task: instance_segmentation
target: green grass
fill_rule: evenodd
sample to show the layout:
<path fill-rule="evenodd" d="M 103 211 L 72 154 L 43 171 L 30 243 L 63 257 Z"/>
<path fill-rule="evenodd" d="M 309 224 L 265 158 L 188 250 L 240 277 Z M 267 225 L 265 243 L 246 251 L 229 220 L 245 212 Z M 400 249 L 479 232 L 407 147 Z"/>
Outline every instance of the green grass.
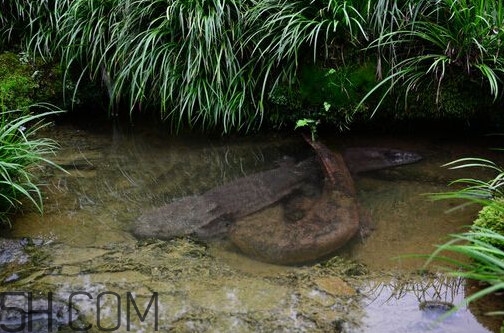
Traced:
<path fill-rule="evenodd" d="M 504 235 L 485 228 L 473 227 L 473 230 L 465 233 L 451 235 L 452 239 L 444 244 L 440 245 L 427 261 L 426 266 L 431 264 L 433 261 L 440 262 L 451 267 L 457 267 L 447 273 L 451 275 L 484 282 L 486 286 L 477 292 L 467 297 L 464 302 L 469 303 L 498 291 L 504 290 L 504 250 L 491 244 L 496 243 L 504 243 Z M 470 260 L 457 260 L 442 254 L 444 252 L 449 252 L 459 254 Z M 499 311 L 494 313 L 502 315 L 504 311 Z"/>
<path fill-rule="evenodd" d="M 504 70 L 504 59 L 501 54 L 501 44 L 504 34 L 504 14 L 502 0 L 492 0 L 464 1 L 452 0 L 428 1 L 396 1 L 387 2 L 390 13 L 380 20 L 376 17 L 374 22 L 378 37 L 370 44 L 369 49 L 375 49 L 381 55 L 383 64 L 378 70 L 385 73 L 383 79 L 364 99 L 379 91 L 382 95 L 380 103 L 388 96 L 398 91 L 403 100 L 402 104 L 407 108 L 411 96 L 429 88 L 436 93 L 436 103 L 439 103 L 444 83 L 464 76 L 467 82 L 471 82 L 474 90 L 478 89 L 493 97 L 494 101 L 498 99 L 501 93 L 502 77 Z"/>
<path fill-rule="evenodd" d="M 357 110 L 364 110 L 370 102 L 377 112 L 382 103 L 405 115 L 423 112 L 409 106 L 419 104 L 417 100 L 428 101 L 421 106 L 441 114 L 464 114 L 477 106 L 470 103 L 458 102 L 461 95 L 471 101 L 497 102 L 501 98 L 504 63 L 500 45 L 504 35 L 504 13 L 501 0 L 441 0 L 437 1 L 417 0 L 318 0 L 241 0 L 237 1 L 215 0 L 176 1 L 172 0 L 63 0 L 52 2 L 42 1 L 0 0 L 0 40 L 4 43 L 18 44 L 31 53 L 59 60 L 78 86 L 89 78 L 96 82 L 102 81 L 113 105 L 118 102 L 132 113 L 154 109 L 176 129 L 186 126 L 221 130 L 225 132 L 259 129 L 264 119 L 278 118 L 274 111 L 269 115 L 268 96 L 275 95 L 275 90 L 296 87 L 305 67 L 315 64 L 325 70 L 342 73 L 350 62 L 357 66 L 368 61 L 376 62 L 378 84 L 359 92 L 360 103 L 339 109 L 331 101 L 334 123 Z M 312 117 L 310 108 L 295 111 L 298 119 Z"/>
<path fill-rule="evenodd" d="M 504 206 L 502 202 L 504 195 L 504 170 L 495 163 L 489 160 L 480 158 L 462 158 L 446 164 L 445 166 L 455 169 L 472 168 L 487 169 L 496 173 L 494 177 L 487 180 L 482 180 L 475 178 L 464 178 L 453 181 L 451 185 L 461 186 L 461 188 L 450 192 L 440 193 L 431 196 L 435 199 L 462 199 L 469 204 L 478 204 L 483 206 L 476 221 L 467 232 L 450 235 L 451 240 L 439 246 L 431 255 L 425 265 L 429 265 L 436 261 L 447 266 L 448 274 L 483 282 L 486 286 L 466 298 L 464 303 L 469 303 L 498 291 L 504 290 L 504 234 L 501 233 L 504 213 Z M 455 259 L 451 256 L 446 256 L 446 252 L 460 255 L 465 259 L 459 260 Z M 503 315 L 504 311 L 497 311 L 493 314 Z"/>
<path fill-rule="evenodd" d="M 77 80 L 77 86 L 87 75 L 96 81 L 104 80 L 112 101 L 127 101 L 131 112 L 151 108 L 160 110 L 161 117 L 170 120 L 176 129 L 184 125 L 221 128 L 225 132 L 234 129 L 250 128 L 260 124 L 262 112 L 262 102 L 254 98 L 256 85 L 259 79 L 255 74 L 255 64 L 248 56 L 247 46 L 243 44 L 245 1 L 203 0 L 192 1 L 140 0 L 128 1 L 118 0 L 94 1 L 77 0 L 59 2 L 46 26 L 36 30 L 29 40 L 29 49 L 39 52 L 46 57 L 60 58 L 64 68 L 80 68 L 80 76 Z"/>
<path fill-rule="evenodd" d="M 40 1 L 36 2 L 16 0 L 0 0 L 0 51 L 9 47 L 17 51 L 24 46 L 20 45 L 25 43 L 25 39 L 36 33 L 40 30 L 51 31 L 46 28 L 53 22 L 54 14 L 68 3 L 68 1 Z M 46 43 L 38 45 L 43 48 L 45 53 L 51 45 L 51 38 L 46 38 Z M 50 32 L 54 37 L 54 31 Z"/>
<path fill-rule="evenodd" d="M 441 193 L 431 194 L 432 199 L 462 199 L 466 200 L 468 204 L 473 203 L 484 205 L 492 204 L 495 198 L 504 198 L 504 169 L 492 161 L 480 158 L 461 158 L 444 165 L 444 167 L 448 167 L 453 170 L 468 168 L 478 168 L 487 169 L 496 172 L 496 175 L 488 180 L 483 180 L 475 178 L 465 178 L 457 179 L 449 184 L 461 187 L 457 190 Z"/>
<path fill-rule="evenodd" d="M 345 61 L 356 64 L 349 60 L 351 51 L 356 50 L 367 41 L 366 18 L 371 6 L 371 1 L 311 1 L 307 0 L 287 1 L 264 0 L 255 2 L 246 14 L 248 44 L 253 44 L 252 57 L 259 66 L 262 85 L 260 93 L 261 100 L 270 95 L 272 103 L 286 101 L 294 101 L 290 110 L 280 103 L 277 109 L 271 107 L 273 123 L 281 124 L 285 122 L 292 124 L 302 118 L 325 121 L 344 129 L 353 115 L 353 107 L 347 107 L 348 103 L 336 102 L 331 99 L 343 90 L 352 88 L 343 78 L 345 72 L 350 70 Z M 334 84 L 338 73 L 342 84 Z M 311 71 L 313 75 L 307 79 L 304 73 Z M 294 90 L 294 96 L 282 92 Z M 331 91 L 321 91 L 321 85 Z M 307 83 L 314 83 L 306 90 Z M 317 98 L 320 94 L 324 95 L 324 99 Z"/>
<path fill-rule="evenodd" d="M 26 202 L 33 204 L 39 212 L 43 212 L 43 203 L 40 185 L 36 183 L 36 169 L 45 165 L 57 166 L 47 158 L 54 153 L 58 147 L 55 141 L 50 139 L 37 137 L 37 132 L 50 124 L 43 119 L 46 117 L 61 112 L 51 110 L 36 114 L 27 114 L 20 111 L 6 111 L 1 113 L 0 118 L 0 222 L 9 222 L 9 217 L 23 207 Z M 40 104 L 37 106 L 49 109 L 48 105 Z"/>
<path fill-rule="evenodd" d="M 118 26 L 118 30 L 127 32 L 112 42 L 109 63 L 117 65 L 109 69 L 114 75 L 114 96 L 128 95 L 130 105 L 154 103 L 159 105 L 164 118 L 170 118 L 177 126 L 186 125 L 198 125 L 203 128 L 220 126 L 225 133 L 232 128 L 253 127 L 259 123 L 262 111 L 260 100 L 257 104 L 253 98 L 256 81 L 253 64 L 248 63 L 246 45 L 243 44 L 243 23 L 244 1 L 233 2 L 221 0 L 203 1 L 174 1 L 166 8 L 165 1 L 133 1 L 128 8 L 128 14 Z"/>
<path fill-rule="evenodd" d="M 161 118 L 169 120 L 175 129 L 188 125 L 221 130 L 225 132 L 256 129 L 261 125 L 267 108 L 267 95 L 280 83 L 295 82 L 298 69 L 310 54 L 318 60 L 333 56 L 336 49 L 342 45 L 357 45 L 359 40 L 366 38 L 363 13 L 367 13 L 370 2 L 366 1 L 257 1 L 196 0 L 192 1 L 140 0 L 109 0 L 103 1 L 63 0 L 49 5 L 42 2 L 27 6 L 21 1 L 15 1 L 21 22 L 27 24 L 31 31 L 25 39 L 27 49 L 48 58 L 61 58 L 63 68 L 78 70 L 77 85 L 88 76 L 97 81 L 103 80 L 113 103 L 126 100 L 131 112 L 151 109 L 160 110 Z"/>

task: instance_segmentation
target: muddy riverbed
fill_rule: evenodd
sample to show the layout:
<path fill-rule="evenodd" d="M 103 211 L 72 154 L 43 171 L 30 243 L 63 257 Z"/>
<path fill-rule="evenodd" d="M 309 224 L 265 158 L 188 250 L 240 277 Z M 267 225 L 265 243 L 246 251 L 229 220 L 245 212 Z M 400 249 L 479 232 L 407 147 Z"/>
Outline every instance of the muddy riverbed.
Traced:
<path fill-rule="evenodd" d="M 462 280 L 443 276 L 433 267 L 427 272 L 420 273 L 424 260 L 399 257 L 410 254 L 428 254 L 451 233 L 459 231 L 474 219 L 477 207 L 468 207 L 446 214 L 457 202 L 432 202 L 424 194 L 447 190 L 448 181 L 471 174 L 466 171 L 449 171 L 440 165 L 460 157 L 481 156 L 503 160 L 499 153 L 487 150 L 494 142 L 487 139 L 455 140 L 396 137 L 335 136 L 323 139 L 333 150 L 354 146 L 390 147 L 415 151 L 425 156 L 424 160 L 416 164 L 361 174 L 355 180 L 359 200 L 371 217 L 375 230 L 366 238 L 358 237 L 334 255 L 317 263 L 295 267 L 265 264 L 242 255 L 225 239 L 207 242 L 184 238 L 167 241 L 134 239 L 129 231 L 136 218 L 145 210 L 184 196 L 202 192 L 243 175 L 272 168 L 286 155 L 299 159 L 313 154 L 300 137 L 279 135 L 216 139 L 192 136 L 172 137 L 150 129 L 120 127 L 110 124 L 99 129 L 84 129 L 70 125 L 57 125 L 47 134 L 60 143 L 61 149 L 53 160 L 68 170 L 68 174 L 49 168 L 43 171 L 45 214 L 41 216 L 28 208 L 2 236 L 35 239 L 38 245 L 30 249 L 31 261 L 4 265 L 0 274 L 0 292 L 29 292 L 40 301 L 51 297 L 62 304 L 72 303 L 72 309 L 64 312 L 78 318 L 71 326 L 63 318 L 54 322 L 64 330 L 89 328 L 89 333 L 110 330 L 143 332 L 161 331 L 190 332 L 490 332 L 498 331 L 498 321 L 488 319 L 478 307 L 463 308 L 442 322 L 436 320 L 442 311 L 421 307 L 426 304 L 459 304 L 471 288 Z"/>

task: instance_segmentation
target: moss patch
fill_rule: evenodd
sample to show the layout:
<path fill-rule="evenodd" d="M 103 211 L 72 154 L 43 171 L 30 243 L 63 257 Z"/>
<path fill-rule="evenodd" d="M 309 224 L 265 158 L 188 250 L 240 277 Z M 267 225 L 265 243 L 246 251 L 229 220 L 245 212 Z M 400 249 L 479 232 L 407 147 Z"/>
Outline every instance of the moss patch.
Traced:
<path fill-rule="evenodd" d="M 483 207 L 479 213 L 477 218 L 474 222 L 474 226 L 476 227 L 488 229 L 497 233 L 504 235 L 504 199 L 500 198 L 495 200 L 493 204 Z M 498 247 L 504 250 L 504 242 L 491 238 L 481 237 L 481 240 Z"/>
<path fill-rule="evenodd" d="M 61 72 L 60 68 L 50 63 L 45 63 L 39 59 L 30 59 L 26 54 L 17 54 L 6 52 L 0 55 L 0 106 L 2 111 L 11 110 L 24 110 L 36 102 L 49 102 L 58 104 L 57 101 L 60 100 L 62 95 Z"/>

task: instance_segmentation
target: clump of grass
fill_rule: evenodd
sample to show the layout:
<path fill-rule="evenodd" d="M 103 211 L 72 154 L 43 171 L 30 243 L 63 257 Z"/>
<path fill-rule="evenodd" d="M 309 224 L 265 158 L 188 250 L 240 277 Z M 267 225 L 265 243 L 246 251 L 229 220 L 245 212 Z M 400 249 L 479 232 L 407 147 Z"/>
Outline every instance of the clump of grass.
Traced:
<path fill-rule="evenodd" d="M 39 212 L 43 212 L 43 203 L 40 185 L 36 183 L 35 168 L 45 164 L 58 167 L 49 160 L 48 156 L 54 154 L 58 146 L 54 140 L 36 137 L 37 132 L 50 124 L 44 121 L 45 117 L 61 112 L 51 110 L 42 113 L 34 114 L 27 114 L 20 111 L 3 111 L 0 116 L 0 222 L 9 223 L 9 217 L 21 208 L 25 201 L 31 202 Z M 48 109 L 49 105 L 39 104 L 38 106 Z"/>
<path fill-rule="evenodd" d="M 267 0 L 255 2 L 245 14 L 247 27 L 246 42 L 252 46 L 252 59 L 257 63 L 261 79 L 260 100 L 269 95 L 272 102 L 280 106 L 279 111 L 270 113 L 270 119 L 276 127 L 285 122 L 295 122 L 300 119 L 325 120 L 344 129 L 352 117 L 354 108 L 343 105 L 342 99 L 351 99 L 345 95 L 337 102 L 332 100 L 346 88 L 338 84 L 332 85 L 338 79 L 335 74 L 342 74 L 347 67 L 345 58 L 355 57 L 363 42 L 367 42 L 366 16 L 371 10 L 371 1 L 338 1 L 334 0 L 318 1 L 301 0 L 291 1 L 280 1 Z M 315 73 L 313 64 L 317 64 L 323 74 Z M 340 80 L 346 87 L 350 87 L 349 83 L 340 75 Z M 303 91 L 307 84 L 312 84 L 310 92 Z M 329 91 L 321 91 L 320 86 L 324 84 Z M 319 100 L 320 93 L 326 99 Z M 310 70 L 312 75 L 303 75 Z"/>
<path fill-rule="evenodd" d="M 186 125 L 228 131 L 259 128 L 263 120 L 268 93 L 283 81 L 294 82 L 299 66 L 309 54 L 321 59 L 333 56 L 333 51 L 343 44 L 353 44 L 360 38 L 365 38 L 364 17 L 359 13 L 370 10 L 353 2 L 300 0 L 294 1 L 250 1 L 202 0 L 190 1 L 142 0 L 133 1 L 119 0 L 96 1 L 78 0 L 63 0 L 49 6 L 42 2 L 32 5 L 39 9 L 28 12 L 38 14 L 26 20 L 31 32 L 28 38 L 29 50 L 60 59 L 64 68 L 79 68 L 81 75 L 77 83 L 86 76 L 104 81 L 112 101 L 126 101 L 132 111 L 151 109 L 161 110 L 161 118 L 170 120 L 176 129 Z"/>
<path fill-rule="evenodd" d="M 54 21 L 55 13 L 59 12 L 62 8 L 66 7 L 69 0 L 59 1 L 39 1 L 35 2 L 29 1 L 7 0 L 0 0 L 0 49 L 18 49 L 22 48 L 26 38 L 28 38 L 38 30 L 43 30 L 45 34 L 50 31 L 46 28 Z M 48 33 L 44 44 L 39 44 L 39 46 L 44 46 L 46 53 L 49 46 L 50 48 L 51 37 L 50 39 Z M 50 33 L 54 37 L 54 30 Z"/>
<path fill-rule="evenodd" d="M 262 118 L 262 103 L 254 98 L 256 83 L 261 81 L 255 74 L 255 62 L 248 58 L 249 53 L 245 44 L 243 14 L 248 3 L 244 1 L 204 0 L 191 1 L 141 0 L 136 1 L 110 0 L 100 2 L 83 0 L 59 1 L 47 25 L 33 32 L 28 49 L 36 51 L 47 57 L 60 58 L 64 68 L 79 68 L 81 75 L 77 80 L 77 86 L 86 75 L 97 81 L 103 80 L 112 102 L 126 101 L 132 111 L 151 109 L 159 109 L 163 119 L 169 119 L 177 129 L 184 125 L 197 125 L 203 128 L 220 128 L 225 132 L 235 129 L 256 127 Z M 40 22 L 36 18 L 29 23 L 34 27 Z"/>
<path fill-rule="evenodd" d="M 450 0 L 430 1 L 397 1 L 380 1 L 387 4 L 383 8 L 390 8 L 381 20 L 375 17 L 374 22 L 378 35 L 369 48 L 375 48 L 383 59 L 384 79 L 364 99 L 379 91 L 383 92 L 381 102 L 387 96 L 399 91 L 404 100 L 406 108 L 410 97 L 426 89 L 434 89 L 436 96 L 436 105 L 439 101 L 444 84 L 458 79 L 462 76 L 472 84 L 472 89 L 479 89 L 497 100 L 500 96 L 504 66 L 504 59 L 501 55 L 501 41 L 504 35 L 504 13 L 502 1 L 489 0 L 467 1 Z"/>
<path fill-rule="evenodd" d="M 464 299 L 466 304 L 498 291 L 504 290 L 504 250 L 492 244 L 498 243 L 502 244 L 504 241 L 504 235 L 486 228 L 474 227 L 471 231 L 459 234 L 455 234 L 451 235 L 451 240 L 439 246 L 432 254 L 426 263 L 426 267 L 434 261 L 440 261 L 452 267 L 459 268 L 451 271 L 447 274 L 470 279 L 485 282 L 488 286 Z M 457 260 L 441 254 L 444 252 L 450 252 L 459 254 L 471 260 L 467 261 Z M 503 315 L 503 311 L 497 313 Z"/>
<path fill-rule="evenodd" d="M 344 74 L 348 64 L 377 60 L 377 76 L 381 81 L 372 88 L 365 85 L 355 85 L 356 96 L 352 96 L 346 74 L 333 79 L 344 79 L 333 90 L 339 89 L 353 100 L 365 95 L 359 103 L 339 104 L 327 99 L 313 109 L 297 111 L 296 119 L 313 118 L 315 112 L 340 126 L 352 118 L 354 111 L 364 111 L 368 103 L 404 106 L 404 118 L 423 113 L 420 108 L 432 110 L 427 116 L 463 116 L 478 107 L 491 104 L 501 98 L 504 61 L 501 50 L 504 33 L 504 13 L 502 0 L 457 1 L 453 0 L 426 1 L 382 0 L 375 1 L 301 0 L 226 1 L 220 0 L 169 1 L 165 0 L 112 0 L 100 1 L 78 0 L 42 1 L 0 0 L 0 41 L 9 42 L 17 41 L 31 52 L 60 60 L 76 80 L 76 86 L 88 76 L 95 81 L 103 81 L 112 102 L 126 102 L 132 112 L 139 110 L 160 110 L 161 118 L 171 121 L 175 129 L 187 125 L 228 132 L 243 129 L 256 129 L 261 125 L 265 114 L 281 124 L 290 112 L 269 112 L 268 97 L 283 88 L 289 89 L 299 84 L 300 75 L 307 64 L 314 63 L 334 74 Z M 378 101 L 370 98 L 378 93 Z"/>
<path fill-rule="evenodd" d="M 469 303 L 495 292 L 504 290 L 504 235 L 502 228 L 504 209 L 503 201 L 504 195 L 504 170 L 495 163 L 489 160 L 480 158 L 462 158 L 444 165 L 453 169 L 470 168 L 474 167 L 493 170 L 498 173 L 495 177 L 487 181 L 471 178 L 464 178 L 456 180 L 451 184 L 463 185 L 462 189 L 433 195 L 433 199 L 464 199 L 468 203 L 475 203 L 483 206 L 478 218 L 468 231 L 463 233 L 450 235 L 451 240 L 439 246 L 431 255 L 427 261 L 426 266 L 435 261 L 444 263 L 451 267 L 448 274 L 474 280 L 484 282 L 487 286 L 466 298 L 464 302 Z M 450 252 L 461 255 L 469 260 L 457 260 L 442 254 L 442 252 Z M 504 311 L 498 311 L 493 313 L 503 315 Z"/>
<path fill-rule="evenodd" d="M 462 186 L 458 190 L 441 193 L 432 194 L 432 198 L 437 200 L 442 199 L 465 199 L 469 203 L 477 203 L 485 206 L 492 203 L 497 198 L 504 198 L 504 170 L 494 162 L 487 159 L 470 157 L 468 158 L 461 158 L 443 165 L 444 167 L 448 167 L 453 170 L 469 168 L 479 168 L 491 170 L 497 173 L 494 177 L 488 180 L 484 180 L 473 178 L 463 178 L 452 181 L 450 185 Z"/>
<path fill-rule="evenodd" d="M 357 45 L 363 40 L 367 40 L 366 23 L 364 15 L 370 11 L 370 1 L 337 1 L 333 0 L 321 1 L 298 0 L 294 1 L 280 1 L 266 0 L 257 2 L 247 13 L 247 24 L 253 29 L 248 38 L 255 44 L 254 52 L 264 54 L 267 60 L 264 67 L 265 70 L 271 70 L 276 65 L 281 64 L 288 69 L 295 68 L 309 56 L 314 61 L 342 56 L 340 48 L 352 45 Z"/>

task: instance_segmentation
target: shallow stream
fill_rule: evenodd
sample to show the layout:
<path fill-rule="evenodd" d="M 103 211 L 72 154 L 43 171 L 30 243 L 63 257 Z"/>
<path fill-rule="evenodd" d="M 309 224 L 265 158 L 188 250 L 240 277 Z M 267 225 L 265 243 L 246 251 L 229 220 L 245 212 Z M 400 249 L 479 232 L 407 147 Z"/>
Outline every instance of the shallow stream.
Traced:
<path fill-rule="evenodd" d="M 111 331 L 125 332 L 129 324 L 131 331 L 142 332 L 162 331 L 187 332 L 490 332 L 498 331 L 499 321 L 482 315 L 486 310 L 476 306 L 464 307 L 443 321 L 438 321 L 439 311 L 419 308 L 426 300 L 458 304 L 472 288 L 465 281 L 440 275 L 433 266 L 429 272 L 420 271 L 425 259 L 397 258 L 402 255 L 431 253 L 436 245 L 445 241 L 448 234 L 459 231 L 474 219 L 478 208 L 470 207 L 446 213 L 460 203 L 450 201 L 432 202 L 424 194 L 447 190 L 449 180 L 470 175 L 467 171 L 450 171 L 440 165 L 460 157 L 481 156 L 502 160 L 500 153 L 489 151 L 493 143 L 487 139 L 459 138 L 455 140 L 381 136 L 336 136 L 322 139 L 333 149 L 357 146 L 398 148 L 419 152 L 425 159 L 415 164 L 361 174 L 354 179 L 360 202 L 369 213 L 375 228 L 367 238 L 358 237 L 334 255 L 318 263 L 296 267 L 290 267 L 261 263 L 243 255 L 224 239 L 205 243 L 187 237 L 168 241 L 135 239 L 129 232 L 136 218 L 144 211 L 183 196 L 200 193 L 243 175 L 273 168 L 284 155 L 300 159 L 313 153 L 299 136 L 272 135 L 213 139 L 200 136 L 168 136 L 150 128 L 124 128 L 110 124 L 102 128 L 84 129 L 71 125 L 57 125 L 47 133 L 62 145 L 54 161 L 68 169 L 68 174 L 48 168 L 44 170 L 45 216 L 28 209 L 19 216 L 6 236 L 16 238 L 26 237 L 44 241 L 36 248 L 32 266 L 6 266 L 1 273 L 0 292 L 32 292 L 42 300 L 52 291 L 54 299 L 72 300 L 80 320 L 75 327 L 90 326 L 89 332 Z M 141 313 L 153 302 L 143 321 L 135 313 L 128 317 L 128 295 L 134 299 Z M 20 276 L 12 282 L 5 282 L 15 271 Z"/>

